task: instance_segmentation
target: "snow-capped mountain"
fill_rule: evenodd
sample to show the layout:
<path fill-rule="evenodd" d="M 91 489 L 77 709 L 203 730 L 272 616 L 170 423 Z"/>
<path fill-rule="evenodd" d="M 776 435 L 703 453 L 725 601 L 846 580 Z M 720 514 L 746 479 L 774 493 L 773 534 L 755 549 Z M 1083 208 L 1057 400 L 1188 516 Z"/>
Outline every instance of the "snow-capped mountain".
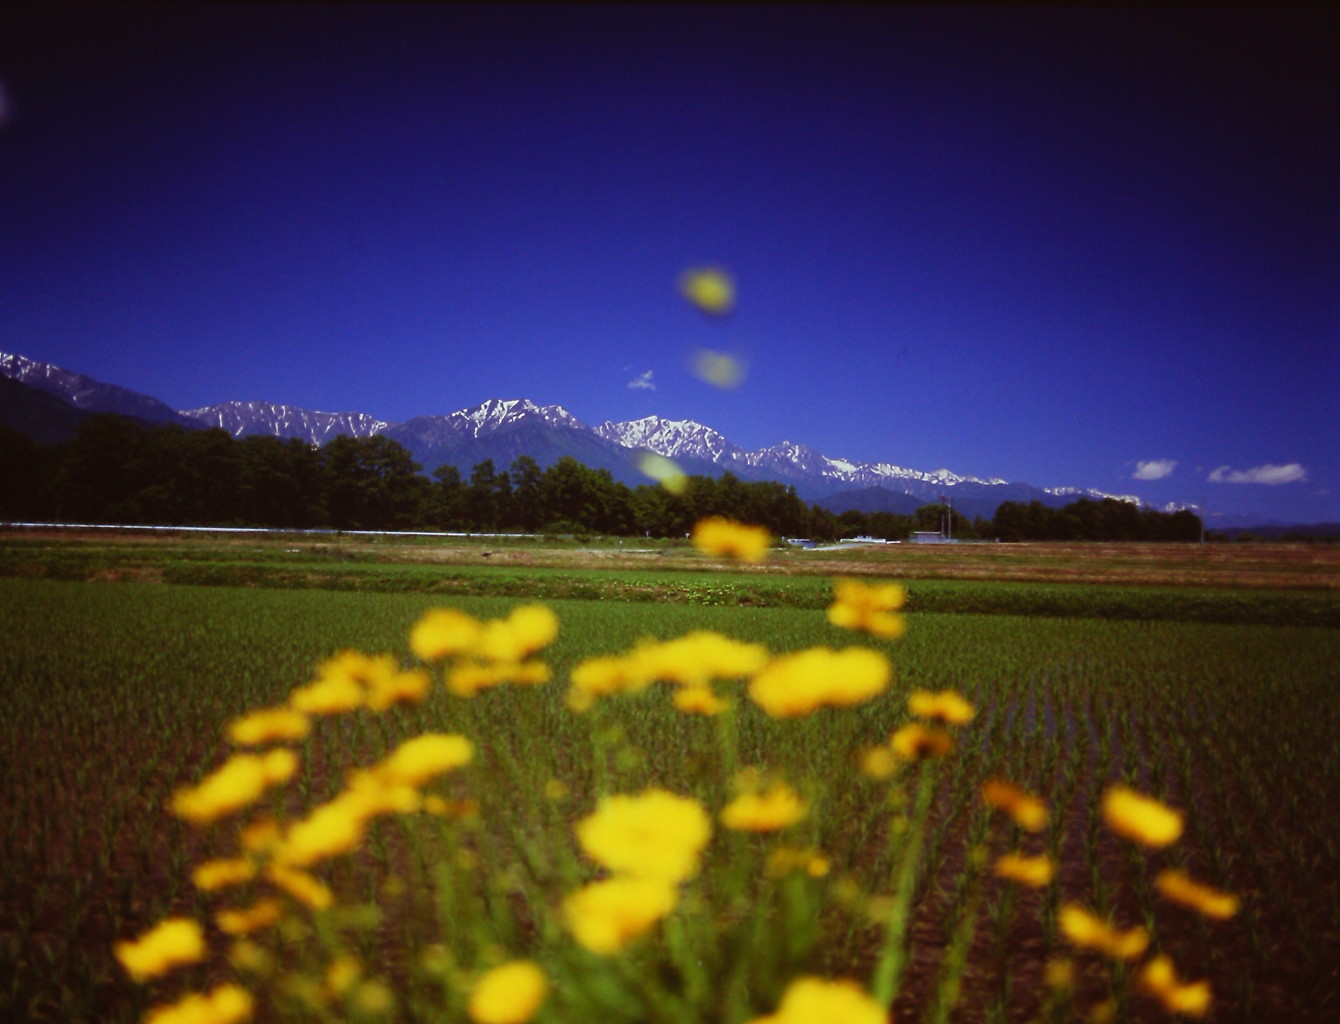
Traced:
<path fill-rule="evenodd" d="M 692 420 L 669 420 L 653 415 L 634 420 L 617 423 L 608 421 L 595 428 L 595 434 L 627 448 L 648 450 L 672 459 L 698 460 L 716 463 L 733 462 L 746 454 L 718 431 Z"/>
<path fill-rule="evenodd" d="M 36 389 L 58 397 L 76 408 L 89 413 L 110 413 L 138 418 L 152 422 L 167 422 L 188 425 L 195 423 L 189 416 L 179 413 L 157 399 L 48 364 L 36 362 L 21 355 L 0 353 L 0 374 Z"/>
<path fill-rule="evenodd" d="M 187 416 L 206 426 L 222 428 L 235 437 L 263 434 L 284 438 L 301 438 L 318 445 L 341 434 L 353 437 L 367 437 L 384 431 L 391 424 L 362 413 L 328 413 L 261 401 L 244 402 L 231 401 L 197 409 L 181 411 L 181 415 Z"/>
<path fill-rule="evenodd" d="M 592 429 L 560 405 L 540 405 L 528 399 L 490 399 L 477 406 L 392 424 L 360 412 L 327 413 L 267 402 L 230 402 L 177 412 L 156 399 L 20 356 L 0 353 L 0 373 L 91 412 L 115 412 L 152 421 L 221 428 L 236 437 L 267 435 L 321 444 L 342 433 L 356 438 L 382 434 L 405 446 L 428 474 L 448 463 L 465 475 L 480 462 L 490 458 L 498 471 L 506 470 L 519 455 L 529 455 L 543 468 L 568 455 L 592 468 L 607 470 L 618 480 L 631 485 L 647 482 L 637 468 L 639 454 L 648 450 L 675 460 L 688 473 L 715 474 L 730 472 L 747 481 L 771 480 L 791 484 L 804 500 L 838 503 L 850 492 L 866 505 L 879 504 L 882 491 L 894 505 L 910 496 L 929 502 L 948 494 L 957 507 L 990 510 L 1003 501 L 1039 501 L 1057 506 L 1081 496 L 1139 502 L 1138 497 L 1071 488 L 1042 489 L 1001 479 L 963 476 L 946 469 L 925 472 L 885 462 L 869 463 L 830 457 L 804 444 L 787 441 L 753 451 L 739 447 L 715 429 L 695 421 L 650 416 L 624 422 L 605 422 Z"/>

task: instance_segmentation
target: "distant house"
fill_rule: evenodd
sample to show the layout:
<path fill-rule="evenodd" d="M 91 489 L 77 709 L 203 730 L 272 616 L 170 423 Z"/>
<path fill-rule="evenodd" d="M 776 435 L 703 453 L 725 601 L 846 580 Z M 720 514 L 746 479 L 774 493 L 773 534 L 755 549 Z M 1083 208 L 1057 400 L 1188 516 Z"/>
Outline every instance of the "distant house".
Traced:
<path fill-rule="evenodd" d="M 912 533 L 911 540 L 914 543 L 930 544 L 949 543 L 951 542 L 938 531 L 917 531 Z"/>

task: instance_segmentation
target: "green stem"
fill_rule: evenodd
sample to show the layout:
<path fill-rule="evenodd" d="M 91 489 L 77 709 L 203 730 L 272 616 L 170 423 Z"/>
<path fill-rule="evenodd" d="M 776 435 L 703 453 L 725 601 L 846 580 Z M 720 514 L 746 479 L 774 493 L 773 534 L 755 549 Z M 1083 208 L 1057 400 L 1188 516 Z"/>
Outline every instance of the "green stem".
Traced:
<path fill-rule="evenodd" d="M 893 904 L 887 924 L 883 946 L 872 979 L 872 997 L 886 1009 L 890 1007 L 898 989 L 906 959 L 905 936 L 921 855 L 927 814 L 936 776 L 929 763 L 922 763 L 914 808 L 895 881 Z"/>

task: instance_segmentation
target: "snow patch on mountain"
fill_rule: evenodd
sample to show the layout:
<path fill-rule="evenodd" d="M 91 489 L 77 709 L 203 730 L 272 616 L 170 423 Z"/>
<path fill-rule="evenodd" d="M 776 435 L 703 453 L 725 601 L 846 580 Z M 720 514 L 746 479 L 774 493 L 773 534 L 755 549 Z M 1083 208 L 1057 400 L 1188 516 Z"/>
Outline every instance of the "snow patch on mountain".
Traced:
<path fill-rule="evenodd" d="M 180 412 L 206 426 L 224 429 L 235 437 L 265 435 L 283 438 L 299 438 L 311 443 L 320 444 L 342 434 L 359 438 L 372 436 L 385 430 L 390 424 L 364 413 L 351 412 L 329 413 L 262 401 L 230 401 L 214 405 Z"/>

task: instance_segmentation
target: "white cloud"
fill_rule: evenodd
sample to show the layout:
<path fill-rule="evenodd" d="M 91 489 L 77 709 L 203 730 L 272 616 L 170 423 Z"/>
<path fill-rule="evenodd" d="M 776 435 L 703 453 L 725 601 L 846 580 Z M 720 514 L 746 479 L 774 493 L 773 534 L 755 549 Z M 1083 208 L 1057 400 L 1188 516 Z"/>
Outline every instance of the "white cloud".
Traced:
<path fill-rule="evenodd" d="M 1297 462 L 1284 465 L 1268 464 L 1240 471 L 1224 465 L 1213 470 L 1208 477 L 1209 482 L 1238 484 L 1245 483 L 1275 485 L 1303 481 L 1307 479 L 1307 470 Z"/>
<path fill-rule="evenodd" d="M 635 389 L 656 390 L 656 386 L 652 378 L 654 371 L 648 370 L 636 376 L 626 384 L 628 389 Z"/>
<path fill-rule="evenodd" d="M 1161 479 L 1170 476 L 1177 464 L 1176 460 L 1160 459 L 1138 461 L 1132 478 L 1137 480 L 1148 481 Z"/>

